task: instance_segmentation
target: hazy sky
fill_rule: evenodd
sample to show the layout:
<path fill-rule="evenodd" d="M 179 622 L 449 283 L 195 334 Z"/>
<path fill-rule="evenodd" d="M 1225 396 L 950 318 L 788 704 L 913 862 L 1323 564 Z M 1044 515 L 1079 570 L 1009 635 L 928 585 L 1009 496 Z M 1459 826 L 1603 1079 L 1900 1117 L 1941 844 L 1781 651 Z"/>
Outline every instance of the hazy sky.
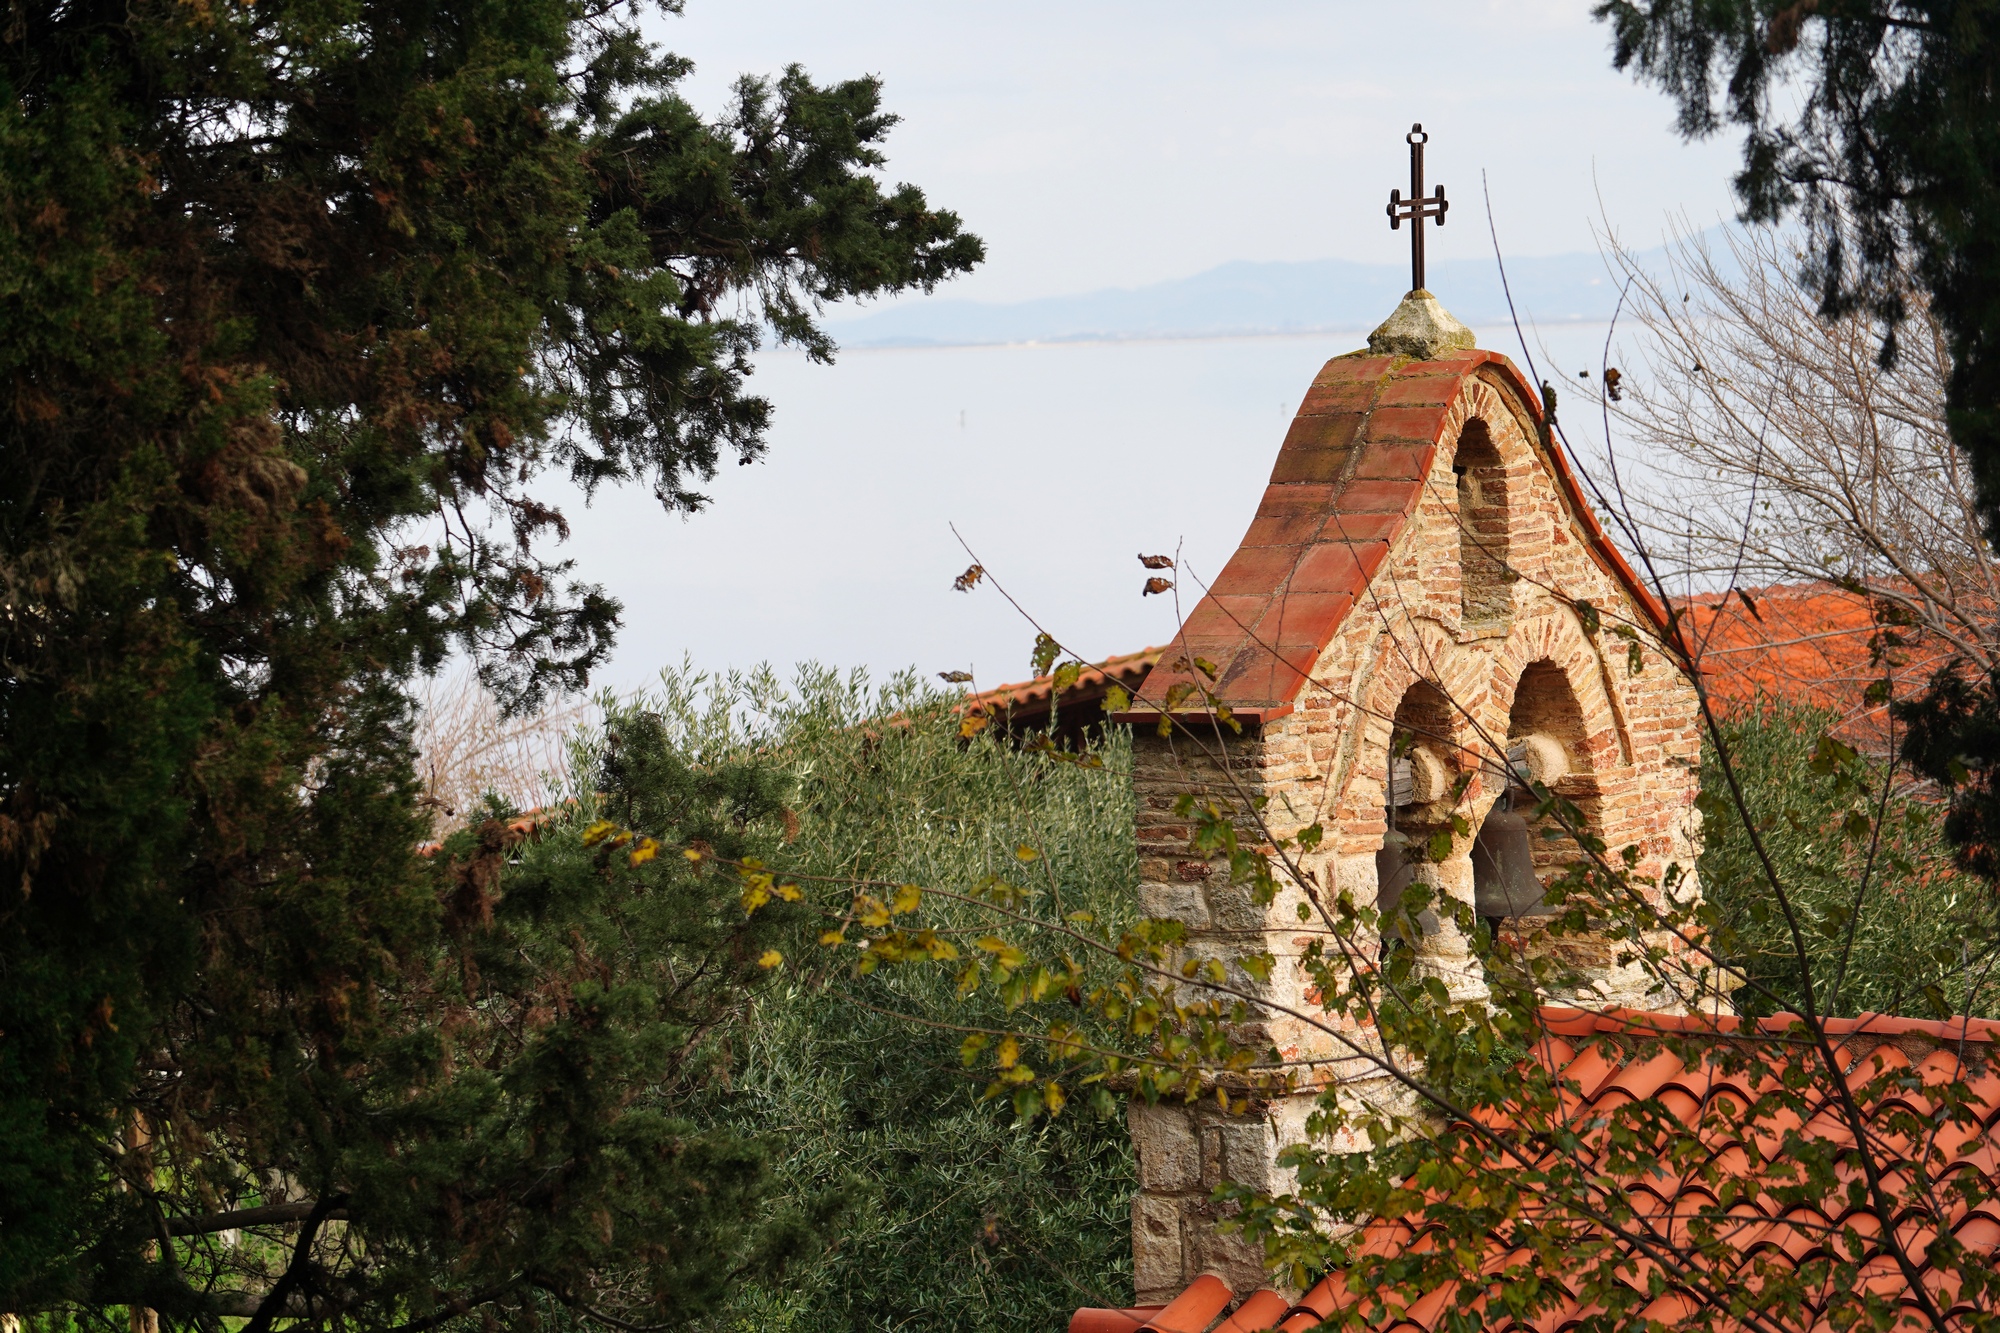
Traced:
<path fill-rule="evenodd" d="M 1683 209 L 1703 227 L 1731 209 L 1726 186 L 1738 152 L 1732 139 L 1685 146 L 1672 131 L 1670 102 L 1610 68 L 1607 29 L 1588 18 L 1592 0 L 1437 0 L 1193 3 L 1182 0 L 1019 0 L 978 6 L 953 0 L 687 0 L 684 16 L 660 21 L 660 39 L 698 64 L 689 90 L 702 107 L 720 107 L 739 72 L 775 73 L 794 60 L 822 81 L 871 73 L 884 78 L 886 106 L 904 119 L 888 139 L 891 178 L 917 183 L 989 242 L 989 263 L 948 292 L 1007 301 L 1181 277 L 1232 259 L 1391 259 L 1405 252 L 1407 232 L 1390 233 L 1383 210 L 1390 187 L 1407 187 L 1406 131 L 1417 120 L 1430 132 L 1429 178 L 1444 183 L 1454 208 L 1431 253 L 1451 257 L 1489 254 L 1479 174 L 1487 172 L 1502 242 L 1511 254 L 1545 254 L 1594 249 L 1590 225 L 1604 212 L 1642 246 L 1657 237 L 1665 214 Z"/>
<path fill-rule="evenodd" d="M 1405 132 L 1418 119 L 1431 131 L 1430 174 L 1456 203 L 1433 255 L 1489 255 L 1479 176 L 1487 170 L 1503 245 L 1515 255 L 1589 251 L 1600 208 L 1635 246 L 1655 244 L 1672 212 L 1704 227 L 1728 212 L 1734 144 L 1682 145 L 1665 99 L 1613 73 L 1587 0 L 1212 5 L 1021 0 L 999 6 L 895 0 L 687 0 L 686 16 L 659 21 L 661 39 L 699 65 L 688 91 L 705 110 L 720 109 L 734 76 L 800 62 L 819 80 L 879 73 L 889 108 L 904 118 L 889 140 L 891 179 L 915 181 L 989 242 L 989 263 L 942 294 L 1006 301 L 1182 277 L 1227 261 L 1327 258 L 1388 262 L 1407 253 L 1382 214 L 1389 188 L 1406 184 Z M 626 602 L 626 630 L 600 682 L 627 689 L 687 652 L 705 666 L 797 663 L 977 669 L 982 684 L 1023 677 L 1034 632 L 989 588 L 961 596 L 950 581 L 967 562 L 951 523 L 1018 597 L 1079 650 L 1096 657 L 1167 640 L 1176 621 L 1166 598 L 1140 598 L 1136 552 L 1184 549 L 1193 572 L 1212 577 L 1243 534 L 1290 415 L 1322 360 L 1360 345 L 1363 329 L 1337 336 L 1196 343 L 850 352 L 829 368 L 774 351 L 752 384 L 776 405 L 769 458 L 751 469 L 724 465 L 710 510 L 685 521 L 664 517 L 643 493 L 608 495 L 577 517 L 576 570 Z M 1602 328 L 1549 330 L 1568 372 L 1596 362 Z M 1482 343 L 1518 356 L 1511 330 L 1481 329 Z"/>

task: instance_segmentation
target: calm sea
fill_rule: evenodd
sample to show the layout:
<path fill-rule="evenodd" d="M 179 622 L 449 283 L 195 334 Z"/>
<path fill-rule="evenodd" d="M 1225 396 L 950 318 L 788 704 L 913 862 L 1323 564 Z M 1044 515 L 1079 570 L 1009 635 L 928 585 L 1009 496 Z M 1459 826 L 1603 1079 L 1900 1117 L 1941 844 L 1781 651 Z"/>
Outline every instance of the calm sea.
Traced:
<path fill-rule="evenodd" d="M 706 512 L 684 520 L 665 515 L 642 493 L 604 494 L 592 508 L 571 507 L 576 575 L 601 584 L 626 604 L 620 647 L 599 681 L 625 690 L 688 656 L 705 668 L 814 661 L 884 674 L 903 667 L 974 670 L 981 686 L 1024 678 L 1036 629 L 1021 611 L 1086 657 L 1109 655 L 1168 640 L 1178 620 L 1171 597 L 1142 597 L 1138 553 L 1181 553 L 1183 593 L 1195 595 L 1232 552 L 1252 514 L 1287 424 L 1319 365 L 1366 340 L 1358 335 L 844 352 L 830 368 L 782 351 L 765 354 L 752 384 L 775 404 L 768 458 L 747 468 L 725 462 Z M 1545 377 L 1599 365 L 1604 326 L 1571 325 L 1545 329 L 1533 349 Z M 1023 609 L 1017 612 L 993 585 L 955 593 L 951 581 L 972 561 L 966 546 Z M 1480 330 L 1480 343 L 1521 358 L 1512 329 Z"/>

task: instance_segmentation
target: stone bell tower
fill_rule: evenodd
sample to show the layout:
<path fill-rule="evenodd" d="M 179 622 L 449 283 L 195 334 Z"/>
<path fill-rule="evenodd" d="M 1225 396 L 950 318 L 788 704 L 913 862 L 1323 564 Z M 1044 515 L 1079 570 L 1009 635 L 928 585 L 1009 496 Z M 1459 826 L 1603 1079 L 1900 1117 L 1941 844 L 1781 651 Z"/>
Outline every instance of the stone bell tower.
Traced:
<path fill-rule="evenodd" d="M 1541 880 L 1575 852 L 1574 843 L 1521 835 L 1533 808 L 1509 809 L 1517 775 L 1532 775 L 1575 803 L 1611 849 L 1636 848 L 1640 875 L 1692 866 L 1699 739 L 1694 692 L 1659 652 L 1666 616 L 1598 526 L 1565 460 L 1546 437 L 1540 399 L 1506 356 L 1474 348 L 1471 333 L 1421 289 L 1412 292 L 1362 351 L 1331 359 L 1315 377 L 1279 450 L 1264 497 L 1239 547 L 1140 689 L 1132 710 L 1141 911 L 1187 924 L 1192 954 L 1225 962 L 1262 951 L 1280 960 L 1266 983 L 1228 965 L 1231 981 L 1292 1010 L 1314 1010 L 1298 962 L 1317 925 L 1300 923 L 1300 901 L 1348 890 L 1364 904 L 1395 896 L 1417 874 L 1500 930 L 1531 928 Z M 1240 1290 L 1263 1280 L 1261 1253 L 1218 1231 L 1208 1192 L 1224 1177 L 1272 1191 L 1287 1188 L 1276 1154 L 1303 1136 L 1311 1088 L 1228 1118 L 1208 1103 L 1131 1108 L 1142 1189 L 1133 1207 L 1137 1300 L 1165 1299 L 1208 1271 Z M 1175 801 L 1184 791 L 1261 804 L 1265 828 L 1278 837 L 1319 822 L 1327 835 L 1273 904 L 1259 906 L 1222 863 L 1193 852 Z M 1258 1033 L 1289 1059 L 1315 1062 L 1314 1086 L 1365 1077 L 1326 1033 L 1309 1023 L 1268 1011 Z M 1421 964 L 1469 999 L 1485 990 L 1466 940 L 1442 918 L 1418 942 Z M 1162 739 L 1153 724 L 1198 657 L 1217 669 L 1209 687 L 1243 727 L 1219 726 L 1198 694 L 1177 691 L 1174 733 Z M 1454 837 L 1448 857 L 1412 867 L 1396 852 L 1400 842 L 1446 830 L 1454 808 L 1476 832 Z M 1596 970 L 1600 1003 L 1663 1004 L 1606 955 Z"/>

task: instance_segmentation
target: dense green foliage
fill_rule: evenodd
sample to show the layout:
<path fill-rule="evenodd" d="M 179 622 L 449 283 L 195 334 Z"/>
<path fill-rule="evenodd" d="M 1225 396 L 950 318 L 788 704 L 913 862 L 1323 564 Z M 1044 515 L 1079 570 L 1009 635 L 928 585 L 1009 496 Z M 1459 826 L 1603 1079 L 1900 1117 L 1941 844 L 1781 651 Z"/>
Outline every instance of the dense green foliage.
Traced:
<path fill-rule="evenodd" d="M 762 954 L 797 934 L 786 908 L 747 916 L 735 884 L 666 849 L 698 844 L 735 860 L 778 846 L 790 821 L 785 775 L 754 756 L 690 767 L 655 718 L 627 710 L 612 717 L 597 752 L 590 798 L 539 824 L 501 810 L 447 839 L 425 866 L 420 903 L 375 988 L 320 999 L 341 1006 L 353 1035 L 332 1051 L 275 1043 L 264 1065 L 241 1070 L 263 1115 L 254 1153 L 215 1151 L 212 1115 L 167 1113 L 146 1121 L 118 1162 L 120 1212 L 98 1249 L 97 1298 L 147 1304 L 173 1325 L 255 1313 L 265 1292 L 277 1292 L 271 1311 L 343 1327 L 443 1323 L 458 1315 L 529 1321 L 571 1309 L 679 1323 L 714 1308 L 742 1279 L 775 1272 L 802 1251 L 841 1201 L 836 1193 L 774 1201 L 766 1151 L 753 1136 L 694 1119 L 700 1094 L 729 1067 L 725 1035 L 768 974 Z M 237 1233 L 243 1214 L 188 1215 L 187 1203 L 293 1207 L 285 1230 Z M 42 1300 L 86 1324 L 99 1313 L 60 1288 Z M 632 834 L 607 838 L 604 816 Z"/>
<path fill-rule="evenodd" d="M 780 1283 L 751 1285 L 717 1324 L 748 1329 L 968 1328 L 1037 1331 L 1061 1327 L 1076 1305 L 1129 1303 L 1131 1161 L 1123 1119 L 1085 1108 L 1018 1126 L 1009 1100 L 986 1098 L 987 1078 L 967 1072 L 960 1055 L 963 1027 L 1003 1027 L 1008 1016 L 990 993 L 960 999 L 953 970 L 855 970 L 803 940 L 804 970 L 788 970 L 784 987 L 763 993 L 732 1039 L 737 1055 L 725 1087 L 706 1103 L 714 1123 L 770 1145 L 779 1207 L 806 1208 L 830 1189 L 847 1199 L 837 1244 L 791 1266 Z M 1017 849 L 1030 845 L 1054 872 L 1065 906 L 1121 922 L 1132 912 L 1135 879 L 1128 741 L 1118 734 L 1093 753 L 1101 768 L 1056 761 L 984 735 L 964 741 L 948 700 L 901 679 L 877 693 L 861 678 L 807 670 L 789 692 L 765 674 L 713 682 L 672 675 L 652 703 L 690 759 L 761 754 L 793 776 L 797 835 L 771 862 L 794 874 L 903 882 L 962 892 L 1022 868 Z M 959 942 L 986 929 L 985 917 L 940 908 Z"/>
<path fill-rule="evenodd" d="M 417 857 L 405 683 L 457 645 L 517 704 L 581 682 L 606 650 L 620 609 L 546 549 L 566 529 L 544 483 L 641 484 L 684 511 L 724 452 L 759 457 L 769 408 L 743 385 L 762 321 L 822 356 L 815 301 L 931 284 L 975 263 L 980 244 L 915 190 L 877 181 L 885 116 L 875 82 L 746 81 L 721 119 L 705 123 L 674 90 L 689 65 L 642 40 L 639 11 L 572 0 L 28 3 L 0 24 L 0 843 L 0 1309 L 89 1311 L 143 1299 L 176 1323 L 223 1307 L 186 1287 L 161 1239 L 168 1224 L 260 1201 L 348 1197 L 342 1231 L 385 1259 L 351 1290 L 289 1286 L 272 1301 L 320 1301 L 357 1325 L 393 1324 L 440 1303 L 515 1299 L 527 1275 L 488 1289 L 511 1237 L 542 1237 L 537 1261 L 567 1274 L 610 1253 L 583 1234 L 627 1184 L 683 1165 L 575 1166 L 535 1184 L 506 1172 L 547 1148 L 415 1174 L 392 1207 L 385 1182 L 419 1138 L 483 1134 L 490 1102 L 440 1093 L 467 1076 L 452 1043 L 490 1041 L 496 1086 L 556 1077 L 484 1025 L 582 966 L 552 953 L 484 972 L 485 1000 L 455 1013 L 471 1032 L 416 1039 L 446 995 L 458 889 Z M 706 1246 L 694 1211 L 686 1232 L 617 1255 L 665 1275 Z M 612 1088 L 579 1065 L 566 1070 L 587 1137 Z M 384 1107 L 428 1107 L 422 1127 Z"/>
<path fill-rule="evenodd" d="M 696 1125 L 687 1112 L 702 1088 L 726 1072 L 726 1035 L 766 973 L 757 960 L 771 944 L 789 937 L 786 909 L 746 917 L 734 887 L 669 850 L 694 843 L 740 859 L 778 844 L 788 823 L 785 776 L 755 759 L 689 766 L 654 717 L 629 711 L 613 717 L 594 785 L 599 798 L 540 830 L 493 820 L 449 839 L 442 850 L 444 918 L 421 979 L 407 959 L 395 1017 L 371 1062 L 350 1071 L 340 1090 L 317 1087 L 317 1071 L 296 1060 L 301 1123 L 319 1122 L 312 1153 L 280 1166 L 295 1179 L 340 1181 L 368 1263 L 354 1264 L 356 1245 L 327 1256 L 317 1272 L 327 1297 L 419 1318 L 436 1313 L 445 1273 L 454 1299 L 482 1292 L 481 1319 L 581 1301 L 627 1318 L 679 1321 L 713 1308 L 743 1276 L 780 1269 L 839 1201 L 815 1196 L 773 1210 L 765 1149 L 750 1136 Z M 642 834 L 634 843 L 592 836 L 596 814 Z M 223 1176 L 205 1156 L 216 1196 L 240 1195 L 255 1184 Z"/>
<path fill-rule="evenodd" d="M 1839 719 L 1831 711 L 1775 700 L 1761 700 L 1725 716 L 1720 734 L 1742 786 L 1750 817 L 1740 814 L 1712 737 L 1704 755 L 1703 845 L 1698 867 L 1703 893 L 1732 938 L 1725 947 L 1733 963 L 1758 984 L 1736 994 L 1745 1013 L 1814 1010 L 1826 1015 L 1967 1013 L 2000 1017 L 2000 979 L 1989 974 L 1996 944 L 1996 903 L 1990 885 L 1957 869 L 1938 803 L 1912 791 L 1907 773 L 1883 796 L 1884 766 L 1827 737 Z M 1781 906 L 1748 830 L 1752 824 L 1790 900 Z M 1804 984 L 1800 958 L 1808 960 L 1812 995 Z"/>
<path fill-rule="evenodd" d="M 1959 1149 L 1986 1131 L 1992 1096 L 1971 1082 L 1985 1054 L 1950 1041 L 1917 1068 L 1926 1029 L 1905 1030 L 1879 1063 L 1818 1015 L 1872 1001 L 1906 976 L 1917 1006 L 1944 1009 L 1957 996 L 1927 992 L 1951 965 L 1983 972 L 1991 951 L 1962 951 L 1984 898 L 1966 898 L 1960 938 L 1922 913 L 1949 907 L 1934 814 L 1881 789 L 1878 765 L 1824 737 L 1821 717 L 1767 712 L 1736 721 L 1758 831 L 1781 842 L 1779 873 L 1729 885 L 1723 902 L 1700 896 L 1685 864 L 1644 875 L 1640 847 L 1607 847 L 1575 803 L 1532 780 L 1536 817 L 1567 829 L 1579 856 L 1543 884 L 1550 908 L 1528 934 L 1482 930 L 1471 905 L 1419 876 L 1385 916 L 1355 885 L 1323 878 L 1325 825 L 1273 829 L 1254 793 L 1212 775 L 1222 764 L 1197 726 L 1176 732 L 1191 790 L 1173 801 L 1193 853 L 1209 858 L 1208 903 L 1259 925 L 1233 950 L 1192 947 L 1180 922 L 1081 920 L 1016 867 L 992 893 L 953 897 L 952 886 L 824 885 L 819 910 L 849 916 L 833 947 L 908 975 L 958 976 L 964 994 L 994 1004 L 1008 1034 L 965 1051 L 1000 1086 L 1084 1089 L 1102 1078 L 1164 1103 L 1201 1103 L 1193 1128 L 1231 1133 L 1226 1116 L 1262 1117 L 1261 1099 L 1293 1090 L 1313 1100 L 1307 1133 L 1284 1141 L 1275 1182 L 1253 1154 L 1242 1179 L 1222 1181 L 1217 1201 L 1294 1287 L 1335 1273 L 1333 1328 L 1374 1328 L 1407 1319 L 1420 1298 L 1439 1327 L 1546 1321 L 1581 1305 L 1606 1330 L 1689 1328 L 1892 1326 L 1905 1289 L 1924 1299 L 1924 1280 L 1889 1285 L 1884 1271 L 1937 1273 L 1969 1310 L 1925 1311 L 1921 1325 L 1942 1332 L 1985 1327 L 2000 1304 L 2000 1282 L 1982 1238 L 1945 1243 L 1953 1219 L 1991 1198 L 1990 1181 L 1964 1171 Z M 1339 1082 L 1305 1085 L 1272 1032 L 1289 1018 L 1339 1060 Z M 1551 996 L 1585 996 L 1602 983 L 1672 1017 L 1612 1013 L 1605 1021 L 1547 1005 Z M 1723 988 L 1748 1012 L 1774 1013 L 1810 987 L 1829 1001 L 1772 1021 L 1749 1041 L 1734 1015 L 1713 1015 Z M 984 968 L 937 948 L 971 909 L 990 933 L 976 940 Z M 1783 1262 L 1753 1266 L 1742 1248 L 1746 1207 Z M 1887 971 L 1850 991 L 1832 969 L 1853 922 L 1850 962 Z M 1837 1199 L 1862 1242 L 1828 1246 L 1823 1201 Z M 1786 961 L 1758 903 L 1802 926 Z M 1470 950 L 1382 948 L 1382 938 L 1440 935 Z M 1743 863 L 1740 846 L 1709 867 L 1719 879 Z M 1866 848 L 1883 821 L 1872 864 L 1845 837 Z M 1913 1259 L 1907 1237 L 1939 1238 Z"/>

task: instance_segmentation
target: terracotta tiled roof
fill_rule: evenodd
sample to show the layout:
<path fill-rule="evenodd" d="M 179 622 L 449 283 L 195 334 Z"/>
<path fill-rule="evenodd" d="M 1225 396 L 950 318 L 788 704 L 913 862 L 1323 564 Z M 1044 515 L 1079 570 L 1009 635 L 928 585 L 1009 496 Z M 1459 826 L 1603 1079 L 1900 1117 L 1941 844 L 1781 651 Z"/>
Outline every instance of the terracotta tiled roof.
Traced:
<path fill-rule="evenodd" d="M 1052 676 L 1043 676 L 967 695 L 960 708 L 973 713 L 991 713 L 1000 724 L 1013 731 L 1044 728 L 1059 703 L 1064 725 L 1102 721 L 1100 705 L 1113 684 L 1134 693 L 1165 649 L 1151 646 L 1137 652 L 1111 657 L 1082 671 L 1074 684 L 1055 698 Z"/>
<path fill-rule="evenodd" d="M 1509 395 L 1538 426 L 1541 402 L 1506 356 L 1472 349 L 1427 362 L 1358 354 L 1329 360 L 1315 379 L 1279 451 L 1268 488 L 1242 543 L 1187 620 L 1175 645 L 1218 666 L 1217 695 L 1237 711 L 1287 706 L 1416 511 L 1447 424 L 1449 410 L 1467 379 L 1484 374 Z M 1602 533 L 1559 450 L 1550 466 L 1596 560 L 1624 584 L 1662 628 L 1665 614 Z M 1152 672 L 1141 691 L 1144 701 L 1157 707 L 1173 684 L 1190 676 L 1167 665 Z"/>
<path fill-rule="evenodd" d="M 1871 640 L 1878 627 L 1866 597 L 1822 582 L 1749 589 L 1748 601 L 1739 593 L 1701 595 L 1685 601 L 1685 629 L 1711 695 L 1729 706 L 1748 702 L 1759 693 L 1831 709 L 1840 714 L 1848 730 L 1866 735 L 1880 729 L 1884 706 L 1866 701 L 1867 688 L 1883 678 L 1885 666 L 1871 656 Z M 1926 642 L 1906 631 L 1904 644 L 1890 659 L 1898 698 L 1917 692 L 1950 654 L 1943 646 Z"/>
<path fill-rule="evenodd" d="M 1699 1125 L 1707 1159 L 1622 1182 L 1635 1213 L 1671 1230 L 1734 1184 L 1750 1186 L 1731 1212 L 1743 1221 L 1730 1235 L 1732 1262 L 1710 1276 L 1718 1291 L 1746 1281 L 1758 1259 L 1802 1267 L 1827 1245 L 1858 1245 L 1863 1282 L 1911 1312 L 1911 1285 L 1876 1243 L 1874 1219 L 1841 1191 L 1814 1204 L 1778 1197 L 1796 1184 L 1773 1179 L 1783 1168 L 1750 1165 L 1766 1152 L 1783 1157 L 1775 1141 L 1746 1154 L 1743 1130 L 1779 1132 L 1789 1128 L 1836 1149 L 1852 1146 L 1852 1135 L 1831 1102 L 1753 1119 L 1702 1116 L 1725 1096 L 1746 1109 L 1767 1092 L 1784 1059 L 1784 1047 L 1765 1043 L 1750 1073 L 1734 1073 L 1706 1057 L 1689 1066 L 1651 1036 L 1693 1037 L 1706 1052 L 1783 1031 L 1791 1019 L 1763 1019 L 1761 1029 L 1738 1021 L 1623 1011 L 1605 1015 L 1552 1007 L 1541 1012 L 1545 1034 L 1536 1056 L 1567 1083 L 1564 1119 L 1582 1130 L 1586 1153 L 1602 1154 L 1603 1127 L 1616 1108 L 1650 1100 L 1691 1130 Z M 1902 1168 L 1929 1171 L 1935 1208 L 1927 1215 L 1908 1214 L 1898 1226 L 1932 1296 L 1949 1312 L 1958 1298 L 1953 1277 L 1929 1264 L 1931 1237 L 1941 1225 L 1977 1257 L 2000 1255 L 2000 1069 L 1994 1062 L 2000 1023 L 1960 1020 L 1939 1022 L 1867 1016 L 1827 1023 L 1828 1037 L 1849 1060 L 1850 1088 L 1889 1074 L 1896 1087 L 1864 1108 L 1880 1162 L 1890 1143 L 1904 1143 Z M 1252 1292 L 1218 1325 L 1236 1295 L 1214 1276 L 1204 1277 L 1159 1311 L 1078 1311 L 1071 1333 L 1117 1333 L 1136 1327 L 1191 1333 L 1242 1333 L 1271 1328 L 1300 1333 L 1357 1300 L 1341 1271 L 1317 1283 L 1295 1307 L 1270 1289 Z M 1434 1333 L 1446 1327 L 1456 1289 L 1376 1292 L 1395 1313 L 1370 1322 L 1394 1333 Z M 1963 1079 L 1977 1127 L 1945 1123 L 1914 1146 L 1887 1122 L 1892 1111 L 1927 1116 L 1935 1099 L 1924 1091 Z M 1432 1229 L 1422 1212 L 1366 1225 L 1361 1249 L 1390 1259 L 1430 1249 Z M 1645 1315 L 1672 1328 L 1694 1311 L 1693 1298 L 1670 1281 L 1652 1299 Z M 1590 1313 L 1573 1300 L 1536 1318 L 1534 1333 L 1557 1333 L 1574 1328 Z M 1494 1276 L 1525 1257 L 1495 1232 L 1481 1270 Z M 1785 1325 L 1800 1329 L 1822 1328 L 1825 1291 Z M 1633 1281 L 1644 1283 L 1652 1263 L 1621 1239 Z M 1976 1183 L 1971 1207 L 1955 1188 L 1967 1180 Z M 1497 1305 L 1488 1311 L 1496 1329 L 1510 1324 Z"/>

